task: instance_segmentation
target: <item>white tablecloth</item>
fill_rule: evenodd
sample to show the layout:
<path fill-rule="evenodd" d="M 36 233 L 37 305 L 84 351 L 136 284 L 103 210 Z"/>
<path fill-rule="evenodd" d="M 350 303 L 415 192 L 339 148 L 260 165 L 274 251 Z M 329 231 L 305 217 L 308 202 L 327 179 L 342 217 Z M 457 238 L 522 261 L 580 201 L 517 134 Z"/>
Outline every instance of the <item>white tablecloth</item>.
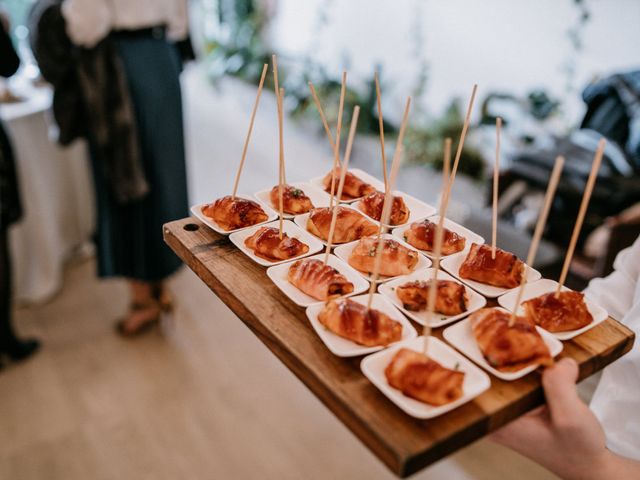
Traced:
<path fill-rule="evenodd" d="M 41 302 L 51 297 L 61 286 L 64 263 L 75 250 L 89 242 L 94 224 L 93 193 L 86 147 L 81 141 L 68 148 L 60 148 L 49 136 L 50 123 L 48 118 L 51 101 L 51 91 L 47 88 L 33 88 L 26 86 L 17 90 L 29 100 L 20 103 L 0 105 L 0 116 L 13 143 L 24 210 L 24 216 L 21 222 L 12 227 L 10 238 L 14 268 L 15 298 L 22 302 Z"/>

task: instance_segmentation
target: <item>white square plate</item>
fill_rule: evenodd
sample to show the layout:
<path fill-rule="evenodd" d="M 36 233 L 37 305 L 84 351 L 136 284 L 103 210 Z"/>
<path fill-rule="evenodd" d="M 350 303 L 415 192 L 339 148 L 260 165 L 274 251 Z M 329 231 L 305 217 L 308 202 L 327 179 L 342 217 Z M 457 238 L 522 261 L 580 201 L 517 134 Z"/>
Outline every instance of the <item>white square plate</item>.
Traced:
<path fill-rule="evenodd" d="M 301 229 L 292 222 L 288 220 L 283 220 L 283 232 L 292 238 L 296 238 L 309 247 L 309 252 L 290 259 L 273 261 L 257 256 L 254 252 L 245 245 L 245 240 L 252 235 L 259 229 L 263 227 L 270 227 L 279 228 L 279 221 L 275 221 L 270 223 L 250 227 L 231 234 L 229 238 L 238 248 L 241 251 L 255 262 L 263 266 L 272 266 L 302 258 L 319 252 L 323 247 L 322 243 L 309 233 Z"/>
<path fill-rule="evenodd" d="M 452 410 L 478 396 L 490 388 L 491 382 L 489 376 L 462 355 L 435 337 L 428 337 L 428 356 L 446 368 L 457 369 L 465 373 L 463 384 L 463 396 L 456 400 L 447 404 L 439 406 L 432 406 L 404 395 L 401 391 L 391 387 L 387 381 L 384 371 L 398 350 L 403 347 L 419 352 L 423 352 L 424 336 L 399 343 L 392 347 L 364 358 L 361 363 L 361 369 L 364 375 L 390 400 L 408 415 L 422 419 L 427 419 L 436 417 Z"/>
<path fill-rule="evenodd" d="M 588 310 L 593 317 L 593 321 L 589 324 L 579 329 L 563 332 L 549 332 L 558 339 L 566 341 L 575 337 L 591 329 L 608 318 L 608 312 L 603 308 L 592 302 L 585 296 L 584 300 Z M 549 279 L 542 279 L 535 282 L 529 283 L 525 285 L 522 298 L 522 302 L 539 296 L 547 293 L 556 291 L 558 283 Z M 508 293 L 498 298 L 498 303 L 507 310 L 513 311 L 517 297 L 517 290 Z M 518 309 L 518 314 L 522 315 L 524 311 L 521 305 Z M 567 287 L 563 287 L 562 291 L 569 291 Z"/>
<path fill-rule="evenodd" d="M 337 256 L 348 264 L 349 257 L 359 241 L 360 240 L 348 243 L 339 246 L 335 248 L 334 252 Z M 414 269 L 414 271 L 421 269 L 431 267 L 431 261 L 422 255 L 418 254 L 418 261 Z M 393 239 L 403 246 L 411 250 L 418 252 L 416 249 L 403 241 L 396 238 L 389 234 L 384 234 L 383 239 Z M 376 283 L 382 283 L 398 277 L 390 277 L 380 275 Z M 372 281 L 372 275 L 359 271 L 355 270 L 368 281 Z"/>
<path fill-rule="evenodd" d="M 228 235 L 235 232 L 240 231 L 246 228 L 250 228 L 252 226 L 226 231 L 211 218 L 206 216 L 202 211 L 202 208 L 209 204 L 207 203 L 191 206 L 190 210 L 193 215 L 216 232 L 223 235 Z M 265 204 L 263 202 L 257 201 L 268 216 L 267 220 L 255 225 L 260 225 L 274 220 L 278 217 L 277 213 Z M 255 201 L 255 199 L 247 195 L 242 194 L 238 194 L 237 197 Z"/>
<path fill-rule="evenodd" d="M 293 262 L 288 262 L 267 269 L 267 274 L 277 287 L 290 299 L 299 306 L 304 307 L 318 303 L 324 303 L 304 293 L 288 281 L 288 272 L 290 267 Z M 346 296 L 352 296 L 368 291 L 370 284 L 362 278 L 357 271 L 331 253 L 328 260 L 328 265 L 336 269 L 348 279 L 354 286 L 354 291 Z M 309 257 L 309 258 L 324 261 L 324 253 Z"/>
<path fill-rule="evenodd" d="M 405 203 L 409 210 L 409 217 L 406 223 L 398 225 L 387 225 L 390 227 L 399 227 L 410 224 L 418 219 L 430 216 L 436 212 L 436 208 L 416 198 L 401 191 L 394 191 L 392 195 L 401 197 L 404 199 Z M 369 218 L 375 221 L 376 220 L 369 216 L 360 209 L 360 204 L 363 200 L 358 200 L 354 205 L 355 207 Z"/>
<path fill-rule="evenodd" d="M 348 171 L 359 178 L 366 183 L 371 184 L 375 188 L 380 191 L 384 191 L 384 183 L 373 176 L 367 173 L 362 170 L 355 168 L 349 168 Z M 309 181 L 312 185 L 325 192 L 324 186 L 322 182 L 325 177 L 329 172 L 328 170 L 323 176 L 314 178 Z M 358 201 L 361 197 L 348 200 L 341 200 L 341 203 L 352 203 Z M 337 181 L 335 187 L 337 195 L 338 184 Z"/>
<path fill-rule="evenodd" d="M 467 318 L 447 328 L 443 332 L 443 336 L 445 340 L 480 366 L 500 379 L 507 381 L 512 381 L 520 378 L 530 373 L 538 368 L 538 365 L 531 365 L 514 372 L 502 372 L 494 368 L 487 362 L 478 345 L 473 335 L 470 320 L 471 319 Z M 538 327 L 536 327 L 542 337 L 550 352 L 552 357 L 556 357 L 563 349 L 563 344 L 548 332 Z"/>
<path fill-rule="evenodd" d="M 334 334 L 318 321 L 318 316 L 320 312 L 324 307 L 324 303 L 310 305 L 306 310 L 306 314 L 313 328 L 327 347 L 334 355 L 342 357 L 348 357 L 364 355 L 381 350 L 388 347 L 380 346 L 368 347 L 360 345 L 352 341 Z M 380 311 L 402 324 L 402 341 L 417 337 L 417 332 L 408 320 L 387 300 L 381 294 L 373 294 L 372 308 Z M 349 299 L 365 305 L 366 305 L 368 300 L 368 294 L 358 295 Z"/>
<path fill-rule="evenodd" d="M 422 325 L 426 325 L 428 318 L 428 314 L 426 310 L 418 312 L 405 309 L 402 303 L 396 293 L 396 288 L 410 281 L 421 280 L 430 281 L 433 277 L 434 268 L 424 268 L 416 271 L 409 275 L 397 277 L 390 281 L 379 286 L 379 292 L 391 300 L 392 303 L 411 319 Z M 434 315 L 437 320 L 431 320 L 430 324 L 432 328 L 437 328 L 454 322 L 461 319 L 486 305 L 486 299 L 481 295 L 470 288 L 463 285 L 468 297 L 467 311 L 461 314 L 453 316 L 447 316 L 438 313 Z M 437 280 L 449 280 L 461 284 L 461 283 L 440 269 L 437 274 Z"/>
<path fill-rule="evenodd" d="M 309 212 L 304 214 L 297 215 L 294 217 L 294 221 L 298 226 L 312 235 L 325 245 L 327 245 L 326 241 L 316 236 L 307 230 L 307 224 L 309 216 Z M 351 205 L 343 204 L 339 206 L 351 209 L 357 212 L 369 221 L 373 222 L 377 226 L 379 226 L 379 222 L 377 222 L 367 217 L 361 212 L 356 209 Z M 335 242 L 332 246 L 336 246 Z"/>
<path fill-rule="evenodd" d="M 301 182 L 297 182 L 290 185 L 301 190 L 309 197 L 314 207 L 328 207 L 330 203 L 330 195 L 309 183 Z M 272 206 L 271 204 L 270 195 L 271 189 L 267 189 L 259 192 L 255 193 L 255 198 L 261 202 L 270 206 L 271 206 L 274 211 L 278 212 L 279 206 Z M 296 215 L 285 213 L 284 212 L 283 217 L 291 220 Z"/>
<path fill-rule="evenodd" d="M 446 218 L 445 217 L 444 224 L 445 228 L 458 234 L 466 239 L 464 251 L 467 251 L 472 243 L 484 244 L 484 238 L 462 226 Z M 404 241 L 404 234 L 410 227 L 412 223 L 424 220 L 424 216 L 403 226 L 395 228 L 392 232 L 394 236 Z M 430 258 L 433 258 L 433 252 L 419 249 L 417 250 Z M 431 222 L 438 223 L 439 221 L 439 215 L 435 215 L 428 218 Z M 444 256 L 441 258 L 445 258 L 448 256 Z"/>
<path fill-rule="evenodd" d="M 496 298 L 515 289 L 502 288 L 467 279 L 460 278 L 459 271 L 460 267 L 468 255 L 469 249 L 443 258 L 440 264 L 442 268 L 452 275 L 484 296 L 490 298 Z M 530 267 L 527 270 L 526 282 L 531 282 L 541 279 L 541 273 Z"/>

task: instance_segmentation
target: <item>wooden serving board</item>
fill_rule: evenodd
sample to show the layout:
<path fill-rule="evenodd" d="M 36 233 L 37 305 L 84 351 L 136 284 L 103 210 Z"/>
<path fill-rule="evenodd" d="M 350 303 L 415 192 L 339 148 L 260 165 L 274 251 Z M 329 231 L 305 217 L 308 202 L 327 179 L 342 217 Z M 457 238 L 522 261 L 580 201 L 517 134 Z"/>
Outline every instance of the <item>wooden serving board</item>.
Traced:
<path fill-rule="evenodd" d="M 535 372 L 513 382 L 502 381 L 490 375 L 492 388 L 474 400 L 446 414 L 431 420 L 417 420 L 407 415 L 392 403 L 365 378 L 359 368 L 360 358 L 345 359 L 334 356 L 325 346 L 310 326 L 303 309 L 291 302 L 269 279 L 264 268 L 257 265 L 235 248 L 227 238 L 212 231 L 197 219 L 187 218 L 164 225 L 164 240 L 201 279 L 318 398 L 381 460 L 400 477 L 408 476 L 480 438 L 544 402 L 539 373 Z M 580 365 L 580 379 L 590 376 L 630 350 L 634 341 L 634 332 L 610 318 L 595 328 L 565 343 L 561 356 L 572 356 Z M 441 329 L 436 329 L 433 334 L 441 338 Z"/>

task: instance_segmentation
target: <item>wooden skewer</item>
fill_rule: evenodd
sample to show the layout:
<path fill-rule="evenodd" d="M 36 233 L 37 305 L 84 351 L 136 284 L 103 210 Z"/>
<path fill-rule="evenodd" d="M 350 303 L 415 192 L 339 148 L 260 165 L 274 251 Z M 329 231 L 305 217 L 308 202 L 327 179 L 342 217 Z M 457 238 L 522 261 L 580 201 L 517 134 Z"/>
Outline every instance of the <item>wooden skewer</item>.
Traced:
<path fill-rule="evenodd" d="M 335 170 L 340 163 L 340 143 L 342 124 L 342 120 L 346 90 L 346 85 L 347 75 L 346 71 L 343 71 L 342 78 L 340 99 L 338 113 L 338 117 L 336 131 L 336 135 L 334 143 L 334 158 L 331 175 L 330 209 L 334 209 L 335 178 Z M 340 197 L 335 201 L 339 204 Z"/>
<path fill-rule="evenodd" d="M 397 148 L 403 144 L 406 127 L 408 123 L 408 118 L 410 110 L 412 100 L 410 96 L 407 99 L 404 112 L 397 139 L 397 143 L 396 152 L 391 162 L 395 161 L 397 153 Z M 388 224 L 388 218 L 385 222 L 381 216 L 380 226 L 378 232 L 378 240 L 383 232 L 387 228 Z M 385 194 L 389 190 L 393 191 L 393 188 L 389 188 L 388 185 L 385 185 Z M 385 203 L 387 197 L 385 196 Z M 384 203 L 383 205 L 383 212 L 384 210 Z"/>
<path fill-rule="evenodd" d="M 387 166 L 386 154 L 385 150 L 384 129 L 384 125 L 382 108 L 381 103 L 381 91 L 380 89 L 378 72 L 376 71 L 374 75 L 376 93 L 377 97 L 377 103 L 379 122 L 379 135 L 381 147 L 382 166 L 383 174 L 383 178 L 385 189 L 385 193 L 388 189 Z"/>
<path fill-rule="evenodd" d="M 440 265 L 442 244 L 444 235 L 444 222 L 447 206 L 441 200 L 439 220 L 437 225 L 434 248 L 433 267 L 433 274 L 427 304 L 427 316 L 423 330 L 424 341 L 423 352 L 427 356 L 428 344 L 428 338 L 431 334 L 431 319 L 435 310 L 435 306 L 437 293 L 437 273 Z M 451 139 L 446 137 L 444 148 L 443 175 L 443 183 L 441 199 L 450 197 L 448 190 L 453 186 L 448 182 L 449 176 L 451 149 Z"/>
<path fill-rule="evenodd" d="M 466 135 L 469 125 L 477 88 L 477 84 L 474 84 L 468 106 L 453 166 L 450 173 L 443 171 L 443 192 L 441 196 L 440 212 L 439 219 L 436 231 L 436 236 L 434 248 L 434 272 L 431 286 L 429 290 L 428 305 L 428 315 L 423 330 L 424 341 L 423 350 L 424 354 L 427 355 L 428 345 L 428 339 L 431 333 L 431 324 L 430 319 L 435 309 L 435 305 L 437 290 L 437 270 L 439 269 L 444 228 L 444 221 L 447 212 L 452 189 L 455 179 Z M 444 171 L 450 162 L 451 139 L 445 139 L 445 154 L 443 166 Z"/>
<path fill-rule="evenodd" d="M 575 249 L 579 234 L 581 230 L 588 206 L 597 177 L 606 144 L 606 141 L 603 137 L 600 141 L 594 157 L 591 170 L 585 189 L 579 211 L 567 251 L 557 288 L 556 295 L 560 292 L 565 282 Z"/>
<path fill-rule="evenodd" d="M 345 152 L 345 156 L 343 161 L 338 189 L 338 198 L 342 195 L 344 185 L 354 139 L 360 110 L 360 106 L 355 106 L 353 111 L 349 135 Z M 333 208 L 329 233 L 327 241 L 324 263 L 326 266 L 328 260 L 333 241 L 337 219 L 338 205 Z"/>
<path fill-rule="evenodd" d="M 534 263 L 539 243 L 541 239 L 551 205 L 560 177 L 564 163 L 564 157 L 558 156 L 555 161 L 555 163 L 547 189 L 542 210 L 541 210 L 530 246 L 524 270 L 518 291 L 512 314 L 509 321 L 509 328 L 515 324 L 518 308 L 522 299 L 529 267 Z"/>
<path fill-rule="evenodd" d="M 312 82 L 308 82 L 309 87 L 317 109 L 321 118 L 325 132 L 330 143 L 332 150 L 334 149 L 334 140 L 328 123 L 325 115 L 319 98 L 317 94 L 314 86 Z"/>
<path fill-rule="evenodd" d="M 460 139 L 457 147 L 456 154 L 451 172 L 449 176 L 449 185 L 446 190 L 444 199 L 442 201 L 441 210 L 446 213 L 448 206 L 450 195 L 457 171 L 461 155 L 469 125 L 472 111 L 477 90 L 477 84 L 474 84 L 473 87 L 461 133 Z M 445 217 L 444 216 L 441 212 L 441 217 Z"/>
<path fill-rule="evenodd" d="M 388 187 L 386 190 L 381 219 L 381 223 L 382 227 L 378 234 L 377 239 L 374 263 L 374 267 L 370 281 L 371 281 L 368 295 L 367 309 L 371 308 L 373 297 L 375 291 L 380 269 L 384 242 L 381 235 L 386 231 L 392 208 L 393 199 L 392 192 L 394 188 L 397 175 L 401 161 L 400 162 L 404 148 L 401 142 L 396 148 L 392 163 Z"/>
<path fill-rule="evenodd" d="M 279 160 L 279 185 L 278 189 L 279 201 L 279 238 L 283 239 L 283 187 L 286 181 L 285 178 L 285 166 L 283 136 L 283 117 L 282 113 L 284 94 L 284 88 L 280 88 L 279 93 L 277 97 L 279 116 L 278 120 L 280 133 Z"/>
<path fill-rule="evenodd" d="M 451 154 L 452 142 L 451 138 L 447 137 L 444 142 L 444 149 L 443 172 L 443 184 L 441 198 L 441 204 L 442 202 L 442 196 L 445 190 L 449 179 L 451 168 Z"/>
<path fill-rule="evenodd" d="M 244 165 L 251 136 L 255 118 L 261 95 L 268 68 L 268 64 L 264 64 L 260 80 L 256 97 L 250 118 L 249 126 L 243 147 L 240 164 L 237 171 L 232 192 L 232 198 L 235 199 L 242 170 Z"/>
<path fill-rule="evenodd" d="M 502 123 L 501 117 L 496 117 L 496 147 L 495 162 L 493 176 L 493 191 L 492 214 L 492 245 L 491 243 L 492 251 L 492 259 L 495 259 L 496 252 L 497 234 L 498 208 L 498 190 L 499 172 L 500 150 L 500 135 Z"/>

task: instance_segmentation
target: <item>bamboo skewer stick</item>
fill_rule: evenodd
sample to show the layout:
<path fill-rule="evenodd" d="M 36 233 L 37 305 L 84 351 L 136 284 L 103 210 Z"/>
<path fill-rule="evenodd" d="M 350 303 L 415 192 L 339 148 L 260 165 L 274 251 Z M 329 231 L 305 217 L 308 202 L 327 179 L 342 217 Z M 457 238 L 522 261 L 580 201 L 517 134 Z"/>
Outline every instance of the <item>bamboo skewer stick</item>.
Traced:
<path fill-rule="evenodd" d="M 492 242 L 491 246 L 492 250 L 492 259 L 495 259 L 496 252 L 497 234 L 498 208 L 498 186 L 499 174 L 500 152 L 500 134 L 502 125 L 502 121 L 501 117 L 496 117 L 496 147 L 495 162 L 493 176 L 493 185 L 492 218 Z"/>
<path fill-rule="evenodd" d="M 264 64 L 259 84 L 255 102 L 251 113 L 249 125 L 242 152 L 240 164 L 237 171 L 232 192 L 232 197 L 234 200 L 236 196 L 240 178 L 245 162 L 248 148 L 253 128 L 255 118 L 261 95 L 268 68 L 268 64 Z"/>
<path fill-rule="evenodd" d="M 355 106 L 353 111 L 349 135 L 345 152 L 345 156 L 342 165 L 341 173 L 338 188 L 338 198 L 342 195 L 344 185 L 352 148 L 358 121 L 360 109 L 360 106 Z M 333 209 L 329 233 L 327 241 L 324 263 L 326 265 L 328 261 L 336 226 L 338 209 L 336 205 Z"/>
<path fill-rule="evenodd" d="M 567 251 L 556 291 L 556 295 L 560 292 L 565 282 L 575 249 L 579 234 L 581 230 L 588 206 L 597 177 L 606 145 L 606 141 L 603 137 L 600 141 L 594 157 L 590 174 L 588 178 L 578 214 Z"/>
<path fill-rule="evenodd" d="M 449 163 L 450 163 L 451 139 L 445 139 L 445 147 L 443 167 L 443 192 L 441 195 L 441 199 L 439 219 L 436 231 L 436 235 L 434 249 L 434 262 L 433 266 L 434 272 L 431 285 L 429 290 L 427 319 L 423 328 L 424 343 L 423 348 L 423 352 L 426 356 L 428 348 L 428 339 L 431 333 L 431 318 L 435 309 L 435 305 L 437 290 L 437 272 L 439 268 L 443 238 L 444 226 L 444 221 L 447 212 L 452 189 L 459 164 L 462 150 L 470 122 L 471 115 L 478 86 L 474 84 L 468 106 L 453 166 L 450 173 L 446 171 Z"/>
<path fill-rule="evenodd" d="M 397 153 L 397 148 L 403 145 L 404 137 L 411 105 L 411 98 L 410 95 L 407 99 L 404 112 L 397 139 L 397 143 L 396 152 L 391 162 L 395 161 Z M 388 226 L 389 219 L 384 220 L 381 216 L 379 231 L 378 229 L 378 241 L 384 229 L 385 230 Z M 389 187 L 388 185 L 385 185 L 385 203 L 387 198 L 386 196 L 387 190 L 393 191 L 393 187 Z M 391 212 L 391 205 L 389 208 L 389 215 Z M 384 204 L 383 202 L 383 213 L 384 211 Z"/>
<path fill-rule="evenodd" d="M 284 89 L 280 88 L 277 98 L 279 115 L 278 120 L 280 133 L 279 134 L 280 138 L 279 143 L 279 182 L 278 186 L 279 206 L 279 238 L 283 239 L 283 186 L 286 181 L 285 178 L 285 163 L 284 154 L 283 131 L 283 116 L 282 111 L 284 95 Z"/>
<path fill-rule="evenodd" d="M 370 286 L 368 295 L 367 309 L 369 310 L 371 307 L 380 269 L 384 242 L 382 238 L 382 233 L 386 230 L 392 208 L 393 198 L 392 193 L 395 183 L 404 148 L 402 143 L 398 143 L 392 162 L 391 170 L 388 187 L 385 193 L 385 199 L 383 205 L 383 209 L 381 217 L 381 229 L 378 234 L 376 248 L 374 263 L 374 267 L 370 281 Z"/>
<path fill-rule="evenodd" d="M 346 84 L 347 76 L 346 71 L 343 71 L 342 77 L 341 90 L 338 113 L 338 117 L 336 131 L 336 135 L 334 143 L 334 157 L 331 175 L 330 210 L 334 208 L 335 179 L 336 181 L 335 171 L 340 163 L 340 143 L 342 124 L 342 120 L 346 90 Z M 335 201 L 339 204 L 340 197 Z"/>
<path fill-rule="evenodd" d="M 383 115 L 381 101 L 381 91 L 380 89 L 378 72 L 376 71 L 374 75 L 376 94 L 377 98 L 377 102 L 379 125 L 379 135 L 381 147 L 382 168 L 383 172 L 383 178 L 385 189 L 385 193 L 388 189 L 387 166 L 386 154 L 385 150 L 384 127 Z"/>
<path fill-rule="evenodd" d="M 555 163 L 545 195 L 543 207 L 539 215 L 535 230 L 533 236 L 528 253 L 526 262 L 512 314 L 509 321 L 509 328 L 514 325 L 517 315 L 518 308 L 522 299 L 529 267 L 534 263 L 539 243 L 541 239 L 551 205 L 560 177 L 564 163 L 564 158 L 561 156 L 557 156 Z"/>
<path fill-rule="evenodd" d="M 444 193 L 446 186 L 448 182 L 451 170 L 451 154 L 452 142 L 451 138 L 447 137 L 444 142 L 444 149 L 443 172 L 443 184 L 441 196 L 441 204 L 442 202 L 442 196 Z"/>
<path fill-rule="evenodd" d="M 332 149 L 334 148 L 334 139 L 330 128 L 325 115 L 319 98 L 317 94 L 314 86 L 312 82 L 308 82 L 308 83 L 313 99 L 322 121 L 324 129 Z"/>

